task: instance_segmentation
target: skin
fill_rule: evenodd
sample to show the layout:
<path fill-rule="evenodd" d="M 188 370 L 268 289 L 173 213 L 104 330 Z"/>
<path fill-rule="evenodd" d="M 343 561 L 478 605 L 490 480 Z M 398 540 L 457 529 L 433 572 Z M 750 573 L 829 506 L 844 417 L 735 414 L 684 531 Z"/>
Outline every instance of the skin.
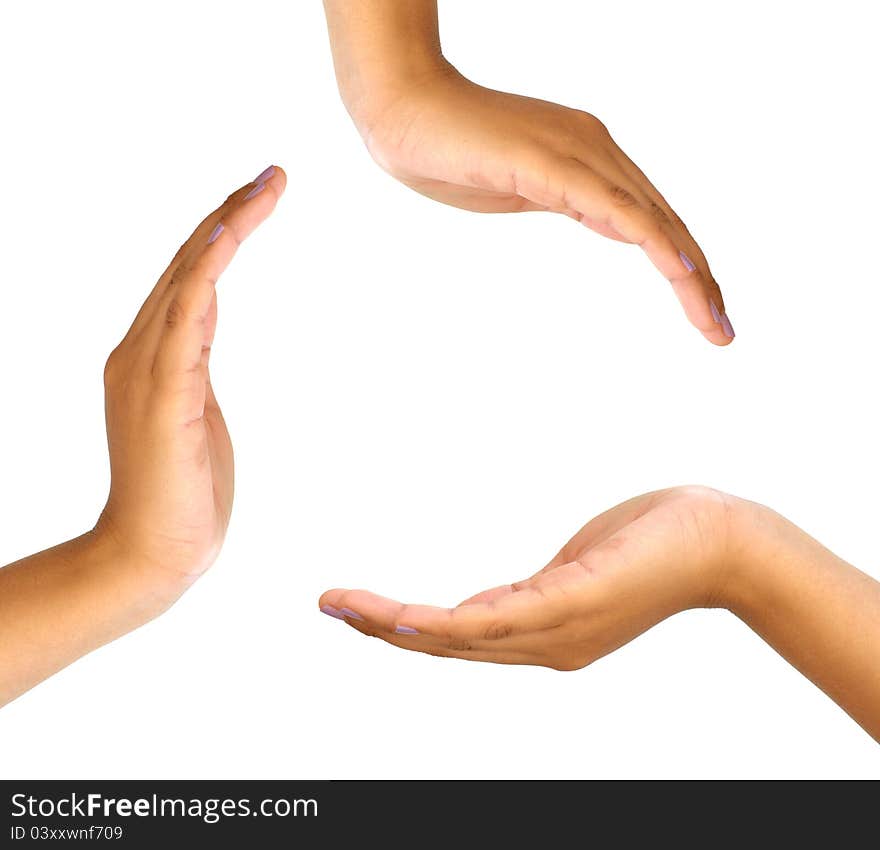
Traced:
<path fill-rule="evenodd" d="M 94 528 L 80 537 L 0 569 L 0 705 L 7 702 L 85 654 L 160 615 L 213 563 L 222 545 L 233 503 L 233 450 L 209 377 L 209 359 L 217 321 L 216 283 L 244 239 L 271 213 L 287 182 L 283 171 L 277 167 L 260 192 L 246 198 L 259 184 L 251 182 L 234 193 L 196 228 L 154 287 L 122 342 L 110 355 L 105 370 L 106 419 L 111 469 L 110 498 Z M 208 242 L 219 223 L 224 227 L 213 242 Z"/>
<path fill-rule="evenodd" d="M 725 313 L 724 300 L 703 253 L 680 218 L 646 176 L 618 146 L 602 122 L 593 115 L 553 103 L 484 88 L 465 78 L 441 55 L 436 0 L 324 0 L 336 74 L 341 96 L 372 157 L 384 170 L 415 191 L 446 204 L 478 212 L 550 211 L 567 215 L 603 236 L 640 246 L 672 287 L 688 318 L 709 342 L 722 346 L 733 341 L 733 329 Z"/>
<path fill-rule="evenodd" d="M 321 610 L 360 631 L 403 649 L 475 661 L 538 665 L 565 671 L 580 669 L 623 645 L 673 614 L 697 607 L 728 608 L 852 716 L 869 733 L 880 742 L 880 583 L 835 556 L 782 516 L 760 505 L 703 487 L 681 487 L 643 495 L 615 507 L 587 523 L 545 567 L 527 579 L 480 592 L 453 608 L 405 604 L 362 590 L 333 589 L 320 596 Z"/>

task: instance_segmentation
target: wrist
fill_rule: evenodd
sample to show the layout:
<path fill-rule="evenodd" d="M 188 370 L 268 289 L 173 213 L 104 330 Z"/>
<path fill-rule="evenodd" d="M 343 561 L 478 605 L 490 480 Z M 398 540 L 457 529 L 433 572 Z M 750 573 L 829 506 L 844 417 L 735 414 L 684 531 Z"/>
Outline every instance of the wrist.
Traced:
<path fill-rule="evenodd" d="M 349 112 L 360 130 L 385 103 L 395 100 L 401 91 L 438 71 L 451 68 L 442 55 L 436 0 L 374 0 L 356 4 L 348 0 L 324 0 L 324 4 L 335 70 L 340 93 Z"/>
<path fill-rule="evenodd" d="M 340 94 L 348 112 L 358 130 L 363 137 L 369 136 L 375 126 L 394 106 L 429 90 L 442 82 L 463 79 L 456 70 L 440 53 L 415 49 L 398 55 L 391 61 L 364 62 L 350 74 L 344 77 L 338 74 Z"/>
<path fill-rule="evenodd" d="M 95 585 L 114 595 L 122 610 L 131 621 L 132 628 L 152 620 L 170 607 L 192 583 L 192 579 L 157 562 L 155 558 L 142 553 L 127 534 L 104 512 L 93 529 L 81 538 L 88 551 L 91 579 Z"/>
<path fill-rule="evenodd" d="M 798 528 L 771 509 L 757 503 L 731 496 L 726 552 L 720 569 L 714 605 L 727 609 L 747 622 L 761 609 L 767 588 L 771 585 L 776 568 L 782 559 L 787 559 L 798 544 L 798 539 L 805 536 Z"/>

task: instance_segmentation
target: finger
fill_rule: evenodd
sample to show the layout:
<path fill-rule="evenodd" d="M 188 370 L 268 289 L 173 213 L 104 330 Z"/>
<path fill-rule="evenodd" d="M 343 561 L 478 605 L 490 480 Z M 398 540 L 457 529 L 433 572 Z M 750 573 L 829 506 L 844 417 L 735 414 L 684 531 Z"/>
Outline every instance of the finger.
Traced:
<path fill-rule="evenodd" d="M 599 179 L 607 181 L 606 192 L 614 207 L 607 225 L 622 233 L 628 241 L 638 244 L 662 273 L 666 276 L 689 321 L 711 342 L 718 345 L 728 345 L 732 338 L 724 333 L 715 304 L 720 292 L 705 263 L 702 269 L 692 261 L 686 250 L 694 251 L 695 243 L 683 228 L 677 228 L 665 207 L 626 171 L 618 167 L 603 172 Z M 585 217 L 585 224 L 593 226 Z"/>
<path fill-rule="evenodd" d="M 523 665 L 540 665 L 541 663 L 537 655 L 525 649 L 510 650 L 496 648 L 480 648 L 464 645 L 454 648 L 444 645 L 425 635 L 403 635 L 393 632 L 387 632 L 373 627 L 364 621 L 348 620 L 349 625 L 366 636 L 375 637 L 389 644 L 401 649 L 423 653 L 438 657 L 456 658 L 462 660 L 492 663 Z"/>
<path fill-rule="evenodd" d="M 681 236 L 689 249 L 688 256 L 699 265 L 703 273 L 708 273 L 708 277 L 713 278 L 707 260 L 700 247 L 681 218 L 658 189 L 636 163 L 617 144 L 613 144 L 606 150 L 619 166 L 662 211 Z M 724 306 L 722 300 L 716 305 L 720 308 Z"/>
<path fill-rule="evenodd" d="M 215 288 L 205 319 L 204 328 L 203 347 L 210 348 L 213 342 L 216 331 L 217 321 L 217 297 Z"/>
<path fill-rule="evenodd" d="M 182 244 L 161 276 L 141 306 L 126 334 L 125 340 L 133 340 L 139 335 L 155 312 L 157 302 L 166 288 L 168 279 L 173 271 L 179 264 L 189 251 L 192 243 L 200 235 L 206 240 L 225 208 L 227 201 L 203 220 L 190 237 Z"/>
<path fill-rule="evenodd" d="M 217 208 L 210 213 L 196 228 L 186 241 L 182 244 L 140 308 L 126 336 L 131 340 L 137 337 L 155 314 L 158 302 L 167 289 L 168 283 L 172 275 L 194 250 L 196 246 L 200 247 L 206 244 L 220 219 L 241 190 L 237 190 Z"/>
<path fill-rule="evenodd" d="M 552 212 L 558 212 L 566 216 L 587 227 L 598 234 L 610 239 L 630 244 L 630 240 L 625 237 L 608 224 L 602 221 L 591 219 L 587 216 L 573 209 L 567 208 L 556 210 L 545 208 Z"/>
<path fill-rule="evenodd" d="M 224 216 L 231 208 L 240 203 L 244 197 L 261 183 L 266 183 L 269 178 L 265 176 L 271 169 L 275 169 L 271 176 L 276 180 L 271 187 L 282 192 L 286 179 L 282 172 L 280 177 L 275 178 L 275 173 L 282 171 L 275 166 L 270 166 L 257 178 L 231 194 L 218 208 L 213 211 L 198 225 L 190 236 L 180 247 L 148 296 L 134 320 L 127 336 L 132 338 L 141 332 L 155 314 L 158 302 L 166 291 L 169 283 L 178 268 L 190 262 L 193 254 L 201 253 Z"/>
<path fill-rule="evenodd" d="M 277 167 L 258 192 L 255 187 L 239 190 L 238 197 L 223 214 L 209 237 L 187 263 L 181 263 L 169 279 L 165 293 L 159 300 L 155 313 L 142 335 L 144 356 L 148 357 L 151 344 L 156 345 L 152 373 L 159 381 L 188 375 L 202 360 L 203 350 L 211 344 L 216 324 L 215 284 L 227 267 L 245 238 L 270 215 L 284 187 L 284 173 Z"/>
<path fill-rule="evenodd" d="M 625 174 L 646 195 L 649 208 L 673 231 L 675 241 L 682 249 L 685 256 L 699 270 L 705 293 L 710 303 L 710 311 L 719 326 L 715 331 L 721 330 L 724 337 L 720 344 L 725 344 L 734 338 L 733 328 L 728 319 L 725 324 L 726 309 L 722 292 L 710 269 L 707 258 L 681 218 L 635 162 L 620 148 L 612 143 L 608 152 Z"/>
<path fill-rule="evenodd" d="M 688 315 L 692 314 L 688 304 L 708 304 L 714 324 L 710 330 L 701 327 L 701 332 L 709 341 L 721 346 L 727 345 L 733 338 L 732 327 L 727 319 L 725 323 L 723 307 L 719 310 L 717 305 L 721 303 L 720 290 L 713 277 L 703 254 L 679 218 L 649 182 L 640 180 L 637 175 L 624 168 L 623 162 L 618 160 L 613 150 L 607 150 L 611 163 L 603 171 L 603 176 L 615 186 L 629 193 L 652 218 L 656 219 L 676 246 L 685 246 L 686 251 L 679 249 L 679 257 L 688 273 L 682 281 L 672 279 L 673 290 Z M 585 217 L 582 223 L 606 235 L 613 235 L 608 233 L 609 227 L 599 228 Z M 691 256 L 699 257 L 696 266 L 697 274 L 693 274 L 695 263 L 691 260 Z M 625 158 L 623 152 L 618 149 L 618 153 Z M 630 241 L 619 237 L 619 241 Z"/>
<path fill-rule="evenodd" d="M 643 207 L 632 192 L 601 175 L 575 157 L 554 157 L 546 170 L 518 176 L 517 187 L 521 194 L 537 203 L 543 203 L 555 210 L 574 209 L 588 224 L 597 222 L 613 229 L 630 242 L 639 245 L 671 284 L 689 320 L 709 339 L 719 345 L 729 341 L 714 318 L 700 273 L 686 257 L 657 216 Z"/>
<path fill-rule="evenodd" d="M 382 631 L 401 634 L 416 634 L 432 636 L 449 648 L 481 641 L 500 641 L 513 634 L 541 630 L 551 627 L 565 620 L 567 604 L 560 604 L 560 599 L 546 599 L 538 594 L 528 593 L 511 594 L 494 601 L 457 607 L 452 609 L 421 605 L 408 605 L 361 590 L 337 590 L 324 593 L 319 602 L 321 607 L 328 606 L 348 619 L 365 622 Z"/>

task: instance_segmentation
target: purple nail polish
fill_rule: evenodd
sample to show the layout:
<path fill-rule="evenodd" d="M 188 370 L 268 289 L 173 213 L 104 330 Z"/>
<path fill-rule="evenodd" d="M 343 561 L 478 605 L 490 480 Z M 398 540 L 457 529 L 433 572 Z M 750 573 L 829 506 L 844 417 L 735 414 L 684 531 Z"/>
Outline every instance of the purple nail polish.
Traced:
<path fill-rule="evenodd" d="M 395 633 L 399 634 L 408 635 L 416 635 L 420 633 L 417 630 L 408 626 L 398 625 L 395 629 Z"/>
<path fill-rule="evenodd" d="M 714 321 L 718 324 L 722 324 L 722 318 L 714 302 L 710 300 L 710 310 Z"/>
<path fill-rule="evenodd" d="M 688 272 L 693 272 L 696 268 L 695 264 L 691 260 L 683 251 L 679 251 L 679 255 L 684 265 Z"/>
<path fill-rule="evenodd" d="M 344 620 L 344 616 L 337 609 L 329 605 L 321 606 L 320 611 L 324 614 L 334 618 Z"/>
<path fill-rule="evenodd" d="M 354 611 L 348 608 L 344 607 L 340 609 L 340 613 L 346 617 L 359 621 L 363 621 L 364 619 L 361 615 Z"/>
<path fill-rule="evenodd" d="M 215 227 L 207 240 L 207 244 L 212 244 L 219 236 L 224 230 L 224 226 L 222 223 L 218 223 Z"/>
<path fill-rule="evenodd" d="M 245 201 L 250 199 L 261 192 L 265 187 L 265 183 L 258 183 L 244 198 Z"/>
<path fill-rule="evenodd" d="M 277 168 L 273 165 L 267 168 L 251 182 L 258 183 L 263 183 L 269 180 L 274 174 Z"/>
<path fill-rule="evenodd" d="M 733 339 L 735 336 L 735 332 L 729 318 L 725 312 L 721 317 L 721 323 L 722 329 L 724 333 L 729 339 Z"/>

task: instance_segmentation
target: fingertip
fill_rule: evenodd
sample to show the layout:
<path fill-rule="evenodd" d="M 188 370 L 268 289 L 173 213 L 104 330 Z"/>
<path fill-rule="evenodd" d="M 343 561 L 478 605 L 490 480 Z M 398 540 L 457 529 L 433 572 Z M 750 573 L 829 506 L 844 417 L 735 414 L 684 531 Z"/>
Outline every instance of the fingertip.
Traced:
<path fill-rule="evenodd" d="M 713 325 L 708 329 L 700 328 L 701 332 L 713 343 L 720 346 L 725 346 L 730 344 L 734 339 L 736 335 L 731 322 L 720 298 L 710 298 L 709 303 L 709 307 Z"/>
<path fill-rule="evenodd" d="M 270 166 L 275 169 L 271 177 L 266 183 L 269 183 L 279 196 L 285 191 L 287 183 L 287 177 L 286 173 L 282 167 L 277 165 Z"/>
<path fill-rule="evenodd" d="M 703 330 L 700 331 L 706 339 L 715 346 L 721 347 L 725 347 L 729 345 L 733 342 L 734 337 L 730 337 L 726 335 L 723 329 L 720 326 L 709 331 Z"/>
<path fill-rule="evenodd" d="M 286 173 L 282 167 L 274 164 L 264 169 L 261 173 L 247 185 L 248 191 L 243 200 L 248 200 L 258 194 L 265 188 L 270 188 L 276 199 L 282 195 L 286 187 L 287 181 Z"/>
<path fill-rule="evenodd" d="M 330 590 L 325 590 L 318 599 L 318 607 L 322 608 L 326 605 L 331 605 L 334 607 L 339 607 L 334 603 L 339 602 L 345 592 L 342 588 L 335 587 Z"/>

